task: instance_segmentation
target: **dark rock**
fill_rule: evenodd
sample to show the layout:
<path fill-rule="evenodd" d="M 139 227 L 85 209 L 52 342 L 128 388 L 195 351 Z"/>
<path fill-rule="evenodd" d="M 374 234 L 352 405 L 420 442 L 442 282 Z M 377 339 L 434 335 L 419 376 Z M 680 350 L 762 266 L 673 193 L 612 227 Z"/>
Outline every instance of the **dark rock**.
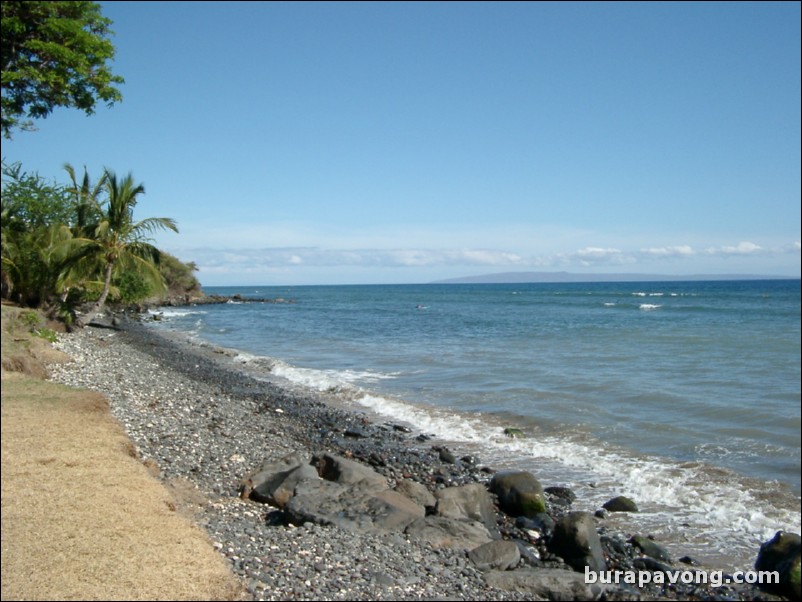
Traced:
<path fill-rule="evenodd" d="M 779 575 L 779 584 L 775 586 L 763 586 L 766 591 L 779 593 L 795 600 L 802 598 L 802 593 L 800 589 L 800 557 L 802 549 L 802 540 L 799 534 L 787 533 L 779 530 L 772 539 L 762 544 L 754 568 L 759 571 L 777 571 Z"/>
<path fill-rule="evenodd" d="M 557 500 L 562 500 L 565 505 L 569 505 L 576 500 L 576 495 L 570 488 L 559 486 L 552 486 L 544 489 L 545 493 Z"/>
<path fill-rule="evenodd" d="M 439 458 L 444 462 L 451 464 L 456 464 L 457 460 L 456 456 L 450 451 L 444 447 L 439 450 Z"/>
<path fill-rule="evenodd" d="M 636 535 L 631 538 L 630 542 L 644 554 L 652 558 L 668 562 L 672 562 L 670 556 L 667 550 L 647 537 Z"/>
<path fill-rule="evenodd" d="M 603 508 L 611 512 L 639 512 L 638 508 L 635 502 L 626 496 L 618 496 L 609 500 L 603 504 Z"/>
<path fill-rule="evenodd" d="M 369 432 L 362 428 L 356 427 L 349 427 L 344 432 L 344 436 L 354 438 L 366 438 L 370 436 Z"/>
<path fill-rule="evenodd" d="M 671 567 L 665 564 L 660 562 L 654 558 L 646 556 L 634 559 L 633 562 L 633 568 L 640 570 L 644 570 L 654 572 L 668 573 L 672 571 Z"/>
<path fill-rule="evenodd" d="M 332 481 L 320 480 L 317 482 L 303 481 L 296 487 L 295 494 L 288 502 L 285 507 L 289 521 L 294 524 L 303 524 L 308 522 L 325 525 L 334 525 L 342 529 L 353 531 L 382 533 L 400 531 L 425 515 L 425 509 L 399 493 L 388 489 L 381 491 L 373 491 L 369 488 L 345 485 Z"/>
<path fill-rule="evenodd" d="M 516 518 L 515 525 L 519 528 L 527 530 L 535 530 L 548 537 L 552 535 L 556 522 L 546 513 L 540 513 L 531 518 L 521 516 Z"/>
<path fill-rule="evenodd" d="M 320 478 L 316 470 L 301 456 L 297 454 L 292 454 L 278 460 L 266 460 L 256 471 L 245 478 L 241 484 L 241 497 L 248 498 L 258 502 L 272 504 L 282 509 L 292 496 L 296 486 L 301 480 L 308 479 L 316 480 Z"/>
<path fill-rule="evenodd" d="M 587 512 L 578 511 L 568 513 L 557 522 L 549 546 L 552 552 L 564 559 L 566 563 L 577 571 L 583 571 L 586 567 L 595 572 L 606 570 L 606 564 L 600 540 L 593 517 Z"/>
<path fill-rule="evenodd" d="M 317 469 L 320 476 L 324 479 L 353 488 L 357 487 L 363 490 L 375 492 L 390 488 L 386 479 L 371 468 L 358 462 L 327 453 L 316 454 L 312 459 L 312 463 Z"/>
<path fill-rule="evenodd" d="M 531 473 L 524 471 L 507 471 L 496 473 L 493 477 L 489 486 L 490 491 L 498 496 L 499 504 L 501 510 L 512 516 L 520 516 L 533 517 L 546 511 L 544 492 L 541 484 Z"/>

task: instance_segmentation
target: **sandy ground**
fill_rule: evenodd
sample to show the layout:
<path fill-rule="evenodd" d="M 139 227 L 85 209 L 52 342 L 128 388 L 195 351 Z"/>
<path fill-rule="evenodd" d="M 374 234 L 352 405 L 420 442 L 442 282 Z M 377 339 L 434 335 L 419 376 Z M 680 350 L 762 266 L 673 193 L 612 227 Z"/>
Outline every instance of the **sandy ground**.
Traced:
<path fill-rule="evenodd" d="M 244 590 L 204 532 L 180 511 L 187 495 L 175 497 L 134 455 L 133 446 L 110 414 L 105 398 L 96 393 L 67 388 L 23 373 L 2 370 L 2 600 L 239 600 Z M 4 366 L 8 355 L 4 340 Z M 3 338 L 10 336 L 4 327 Z"/>

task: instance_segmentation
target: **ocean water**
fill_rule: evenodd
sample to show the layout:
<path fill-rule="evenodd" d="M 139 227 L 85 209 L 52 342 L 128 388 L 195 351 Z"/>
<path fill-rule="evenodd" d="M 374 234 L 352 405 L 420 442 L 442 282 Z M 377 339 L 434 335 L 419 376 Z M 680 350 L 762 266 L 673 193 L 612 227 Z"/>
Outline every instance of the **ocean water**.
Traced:
<path fill-rule="evenodd" d="M 283 298 L 290 303 L 235 303 L 164 309 L 154 327 L 185 334 L 193 340 L 236 351 L 233 362 L 260 378 L 324 392 L 333 403 L 366 413 L 376 420 L 404 422 L 461 452 L 472 453 L 493 467 L 530 470 L 545 485 L 571 486 L 579 496 L 574 508 L 593 511 L 615 495 L 625 494 L 638 502 L 639 514 L 608 518 L 609 528 L 652 535 L 678 555 L 689 553 L 709 566 L 730 570 L 751 568 L 760 544 L 780 529 L 800 533 L 800 280 L 794 280 L 526 284 L 461 284 L 265 287 L 207 287 L 206 293 L 259 298 Z M 525 436 L 511 439 L 502 432 L 507 426 L 521 429 Z"/>

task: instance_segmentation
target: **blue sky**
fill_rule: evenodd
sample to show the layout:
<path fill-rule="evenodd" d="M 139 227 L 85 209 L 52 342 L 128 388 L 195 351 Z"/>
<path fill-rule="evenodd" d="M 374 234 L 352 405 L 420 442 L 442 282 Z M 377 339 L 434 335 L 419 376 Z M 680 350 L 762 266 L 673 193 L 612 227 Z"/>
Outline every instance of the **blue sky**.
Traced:
<path fill-rule="evenodd" d="M 146 186 L 136 217 L 164 216 L 176 219 L 181 233 L 159 234 L 155 243 L 183 260 L 196 262 L 203 285 L 274 284 L 411 283 L 494 272 L 563 271 L 582 273 L 649 273 L 673 275 L 751 273 L 800 277 L 800 3 L 503 3 L 422 3 L 102 2 L 103 14 L 114 21 L 115 72 L 124 77 L 123 102 L 90 115 L 64 108 L 2 145 L 6 162 L 21 161 L 24 168 L 65 182 L 64 162 L 87 167 L 96 178 L 104 167 L 133 175 Z"/>

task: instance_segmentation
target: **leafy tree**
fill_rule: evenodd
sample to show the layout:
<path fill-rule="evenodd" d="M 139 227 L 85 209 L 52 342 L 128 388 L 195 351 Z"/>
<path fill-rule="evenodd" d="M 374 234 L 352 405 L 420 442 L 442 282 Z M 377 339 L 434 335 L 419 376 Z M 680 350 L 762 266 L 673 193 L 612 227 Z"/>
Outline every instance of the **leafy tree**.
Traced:
<path fill-rule="evenodd" d="M 151 286 L 141 274 L 136 272 L 128 271 L 119 275 L 113 282 L 112 290 L 116 292 L 116 300 L 122 303 L 134 303 L 146 298 L 151 294 Z"/>
<path fill-rule="evenodd" d="M 86 1 L 11 1 L 3 0 L 2 5 L 2 47 L 0 51 L 2 88 L 2 114 L 0 128 L 5 138 L 11 138 L 12 129 L 32 130 L 32 119 L 45 118 L 56 107 L 75 107 L 92 115 L 97 101 L 104 101 L 109 107 L 123 98 L 115 85 L 125 83 L 121 77 L 113 74 L 106 62 L 114 58 L 115 48 L 109 40 L 111 21 L 101 15 L 100 7 L 97 3 Z"/>
<path fill-rule="evenodd" d="M 70 178 L 72 185 L 65 190 L 72 196 L 73 215 L 72 230 L 76 236 L 83 236 L 99 218 L 98 213 L 107 177 L 106 172 L 93 186 L 85 166 L 82 180 L 79 185 L 76 178 L 75 170 L 71 164 L 67 163 L 63 166 Z"/>
<path fill-rule="evenodd" d="M 168 294 L 172 296 L 179 296 L 196 295 L 201 294 L 201 287 L 200 283 L 193 273 L 198 269 L 196 264 L 193 262 L 184 263 L 169 253 L 162 252 L 159 269 L 168 287 Z"/>
<path fill-rule="evenodd" d="M 37 306 L 55 293 L 60 285 L 59 274 L 69 264 L 72 234 L 66 225 L 72 213 L 70 196 L 61 185 L 49 183 L 37 174 L 29 174 L 22 171 L 20 164 L 7 165 L 2 163 L 2 286 L 4 297 L 11 297 L 23 304 Z"/>
<path fill-rule="evenodd" d="M 136 184 L 131 173 L 120 180 L 114 172 L 106 170 L 104 187 L 107 195 L 105 206 L 95 205 L 100 220 L 82 239 L 84 262 L 101 260 L 104 265 L 103 286 L 100 296 L 80 322 L 87 324 L 102 310 L 111 288 L 113 273 L 118 267 L 121 272 L 133 271 L 142 275 L 149 284 L 163 288 L 164 282 L 157 267 L 161 252 L 149 242 L 147 235 L 157 230 L 170 230 L 178 232 L 175 221 L 170 218 L 149 218 L 134 222 L 133 211 L 139 196 L 145 192 L 142 184 Z"/>
<path fill-rule="evenodd" d="M 71 261 L 72 235 L 67 226 L 55 224 L 17 233 L 8 239 L 3 250 L 2 262 L 4 279 L 13 290 L 13 298 L 23 305 L 37 307 L 64 288 L 61 278 Z"/>
<path fill-rule="evenodd" d="M 37 173 L 24 172 L 20 163 L 7 164 L 2 161 L 2 191 L 3 231 L 6 232 L 10 229 L 26 231 L 55 224 L 65 224 L 69 222 L 73 213 L 71 193 L 61 185 L 54 182 L 49 182 Z"/>

